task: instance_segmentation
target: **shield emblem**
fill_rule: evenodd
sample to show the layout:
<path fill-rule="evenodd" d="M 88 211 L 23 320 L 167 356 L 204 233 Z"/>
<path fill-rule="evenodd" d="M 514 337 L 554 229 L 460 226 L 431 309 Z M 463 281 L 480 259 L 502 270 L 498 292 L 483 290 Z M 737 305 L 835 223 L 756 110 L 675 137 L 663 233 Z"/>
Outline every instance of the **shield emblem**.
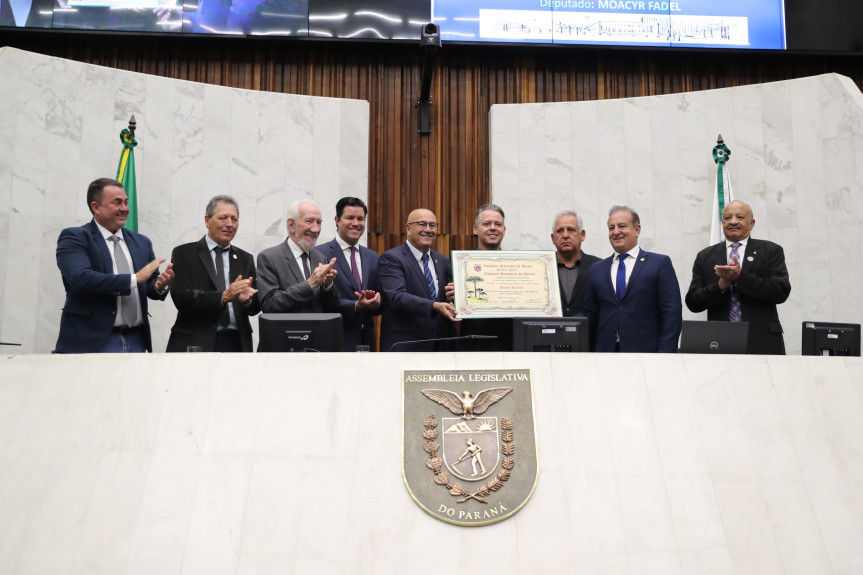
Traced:
<path fill-rule="evenodd" d="M 403 439 L 403 474 L 409 494 L 423 510 L 439 520 L 466 526 L 487 525 L 510 517 L 527 503 L 536 485 L 538 472 L 530 371 L 526 369 L 504 370 L 463 370 L 405 371 L 403 375 L 404 424 Z"/>
<path fill-rule="evenodd" d="M 455 476 L 466 481 L 478 481 L 486 478 L 495 471 L 499 462 L 499 438 L 497 417 L 490 418 L 479 418 L 465 421 L 458 418 L 442 418 L 442 432 L 443 461 L 450 473 Z"/>
<path fill-rule="evenodd" d="M 475 264 L 474 265 L 474 271 L 479 272 L 482 270 L 481 264 L 477 263 Z"/>

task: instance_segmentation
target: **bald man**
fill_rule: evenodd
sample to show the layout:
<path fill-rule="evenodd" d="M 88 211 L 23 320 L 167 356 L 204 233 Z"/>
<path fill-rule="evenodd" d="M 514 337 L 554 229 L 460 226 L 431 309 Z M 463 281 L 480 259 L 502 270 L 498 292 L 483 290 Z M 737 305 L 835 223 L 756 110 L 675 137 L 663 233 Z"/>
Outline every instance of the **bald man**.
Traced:
<path fill-rule="evenodd" d="M 378 278 L 382 300 L 381 351 L 433 351 L 450 349 L 446 342 L 436 341 L 424 341 L 416 343 L 404 343 L 409 341 L 437 339 L 455 336 L 456 308 L 448 301 L 447 286 L 453 280 L 450 261 L 439 253 L 431 249 L 438 231 L 438 224 L 435 214 L 427 209 L 418 209 L 411 212 L 405 225 L 407 240 L 404 244 L 383 253 L 380 257 L 378 265 Z"/>
<path fill-rule="evenodd" d="M 686 305 L 693 312 L 707 311 L 709 321 L 744 321 L 749 323 L 747 354 L 785 355 L 783 332 L 776 306 L 786 301 L 789 296 L 791 288 L 782 247 L 775 243 L 749 237 L 755 223 L 751 207 L 742 201 L 733 201 L 723 209 L 722 222 L 725 240 L 698 252 L 694 263 L 691 283 L 685 298 Z"/>

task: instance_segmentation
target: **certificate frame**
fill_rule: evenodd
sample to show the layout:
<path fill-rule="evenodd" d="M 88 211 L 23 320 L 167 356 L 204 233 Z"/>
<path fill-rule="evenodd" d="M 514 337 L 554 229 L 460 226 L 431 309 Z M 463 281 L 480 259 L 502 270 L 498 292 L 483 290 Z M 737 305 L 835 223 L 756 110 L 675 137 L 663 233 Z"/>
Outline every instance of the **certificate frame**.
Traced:
<path fill-rule="evenodd" d="M 552 250 L 513 250 L 485 251 L 481 250 L 465 251 L 452 251 L 453 273 L 455 292 L 454 304 L 457 310 L 457 317 L 462 319 L 528 317 L 562 317 L 556 252 Z M 480 281 L 486 285 L 479 286 Z"/>

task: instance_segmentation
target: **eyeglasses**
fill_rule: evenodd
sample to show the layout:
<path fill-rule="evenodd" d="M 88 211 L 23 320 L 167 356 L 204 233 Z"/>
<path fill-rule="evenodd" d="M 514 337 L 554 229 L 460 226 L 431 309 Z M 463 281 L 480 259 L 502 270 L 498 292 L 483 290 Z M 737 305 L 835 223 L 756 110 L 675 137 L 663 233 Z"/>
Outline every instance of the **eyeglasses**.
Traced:
<path fill-rule="evenodd" d="M 435 230 L 438 228 L 439 224 L 436 222 L 417 221 L 415 222 L 408 222 L 408 225 L 416 225 L 420 230 L 428 228 L 428 229 Z"/>

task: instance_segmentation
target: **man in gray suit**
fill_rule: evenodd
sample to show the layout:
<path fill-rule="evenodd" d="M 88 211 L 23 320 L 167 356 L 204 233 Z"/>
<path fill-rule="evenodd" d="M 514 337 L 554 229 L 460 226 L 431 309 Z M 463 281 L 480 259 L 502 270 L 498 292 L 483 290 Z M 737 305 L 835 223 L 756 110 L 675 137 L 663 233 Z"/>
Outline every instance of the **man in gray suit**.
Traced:
<path fill-rule="evenodd" d="M 258 285 L 261 310 L 265 313 L 315 313 L 339 311 L 339 293 L 333 282 L 338 272 L 334 269 L 336 258 L 327 260 L 323 254 L 314 248 L 321 229 L 322 218 L 318 206 L 309 199 L 293 202 L 287 211 L 287 224 L 289 236 L 283 243 L 260 252 L 257 259 Z"/>

